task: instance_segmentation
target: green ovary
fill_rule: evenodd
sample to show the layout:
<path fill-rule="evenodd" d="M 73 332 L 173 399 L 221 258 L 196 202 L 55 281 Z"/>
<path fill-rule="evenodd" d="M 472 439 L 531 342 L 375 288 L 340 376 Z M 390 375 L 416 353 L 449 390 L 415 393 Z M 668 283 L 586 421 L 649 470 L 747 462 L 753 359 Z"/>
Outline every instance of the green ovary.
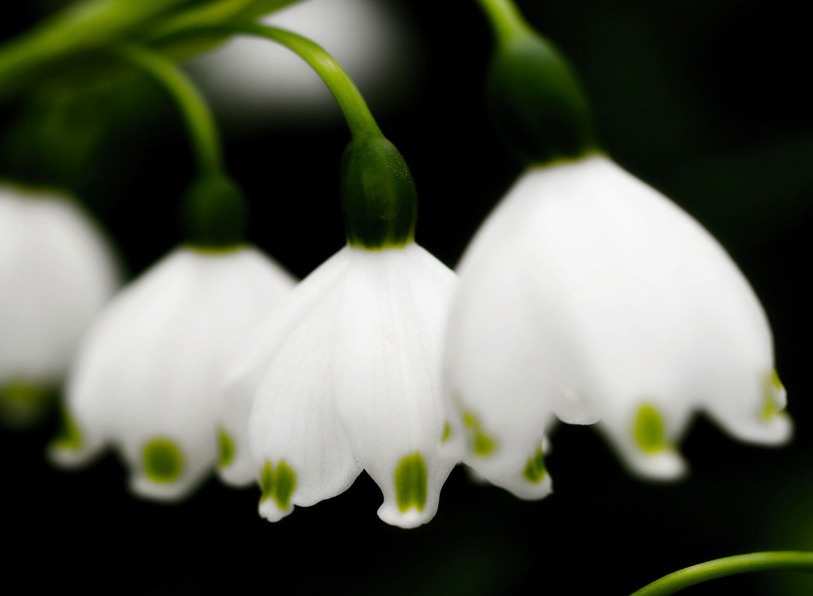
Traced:
<path fill-rule="evenodd" d="M 412 508 L 420 512 L 424 509 L 427 498 L 427 468 L 423 457 L 418 451 L 401 459 L 396 466 L 394 474 L 394 484 L 398 509 L 403 513 Z"/>
<path fill-rule="evenodd" d="M 543 480 L 547 473 L 542 445 L 541 441 L 537 447 L 535 452 L 528 460 L 525 468 L 523 472 L 525 479 L 532 483 L 537 484 Z"/>
<path fill-rule="evenodd" d="M 184 465 L 184 459 L 180 449 L 171 439 L 161 438 L 150 440 L 144 447 L 143 452 L 144 471 L 147 478 L 153 482 L 165 484 L 173 482 L 182 476 Z"/>
<path fill-rule="evenodd" d="M 635 419 L 633 432 L 635 441 L 639 448 L 646 453 L 651 454 L 655 454 L 667 449 L 670 447 L 666 435 L 664 420 L 658 409 L 654 406 L 650 404 L 644 404 L 639 409 Z"/>
<path fill-rule="evenodd" d="M 280 510 L 287 510 L 290 506 L 290 499 L 296 487 L 297 480 L 295 471 L 284 460 L 280 460 L 275 470 L 271 461 L 266 461 L 260 475 L 261 498 L 261 502 L 271 499 L 275 501 Z"/>

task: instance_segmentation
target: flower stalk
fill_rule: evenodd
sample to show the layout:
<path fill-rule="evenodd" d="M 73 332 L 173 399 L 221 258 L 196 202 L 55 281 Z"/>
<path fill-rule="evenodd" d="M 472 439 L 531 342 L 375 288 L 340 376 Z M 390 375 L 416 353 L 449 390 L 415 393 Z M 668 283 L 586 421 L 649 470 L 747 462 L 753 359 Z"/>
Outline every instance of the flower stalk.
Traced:
<path fill-rule="evenodd" d="M 31 77 L 43 67 L 68 58 L 79 52 L 103 47 L 113 40 L 125 39 L 133 30 L 183 4 L 189 0 L 154 0 L 134 3 L 120 0 L 94 0 L 72 5 L 24 35 L 0 47 L 0 98 L 18 88 L 20 81 Z"/>
<path fill-rule="evenodd" d="M 225 173 L 220 140 L 213 116 L 203 97 L 189 79 L 172 62 L 158 53 L 141 47 L 129 45 L 116 48 L 115 53 L 153 78 L 171 97 L 177 106 L 185 124 L 196 157 L 198 173 L 183 202 L 183 216 L 187 239 L 190 244 L 199 248 L 220 250 L 232 248 L 243 244 L 245 227 L 246 211 L 245 201 L 240 190 Z"/>
<path fill-rule="evenodd" d="M 219 172 L 223 167 L 219 136 L 213 117 L 201 94 L 188 78 L 176 67 L 174 63 L 153 51 L 133 45 L 117 47 L 114 52 L 129 63 L 140 69 L 162 86 L 176 104 L 183 119 L 196 155 L 199 170 L 201 174 Z"/>
<path fill-rule="evenodd" d="M 382 133 L 359 90 L 338 62 L 323 48 L 316 43 L 298 34 L 278 28 L 256 24 L 236 25 L 234 32 L 243 33 L 263 37 L 282 45 L 297 54 L 318 74 L 336 100 L 344 115 L 354 139 L 369 136 L 381 137 Z"/>
<path fill-rule="evenodd" d="M 0 102 L 37 80 L 37 75 L 54 64 L 71 59 L 82 53 L 102 50 L 124 43 L 141 43 L 159 46 L 176 56 L 186 57 L 205 50 L 225 39 L 221 36 L 192 45 L 175 46 L 162 43 L 178 31 L 193 26 L 249 19 L 273 12 L 298 0 L 152 0 L 148 2 L 131 2 L 127 0 L 86 0 L 72 4 L 22 35 L 0 46 Z"/>
<path fill-rule="evenodd" d="M 511 0 L 477 0 L 479 4 L 487 16 L 497 39 L 498 43 L 506 43 L 515 37 L 521 35 L 532 35 L 534 34 L 532 29 L 525 20 L 520 12 Z"/>
<path fill-rule="evenodd" d="M 417 195 L 409 168 L 400 152 L 382 133 L 359 90 L 338 62 L 323 48 L 314 42 L 295 33 L 274 27 L 248 23 L 208 27 L 194 27 L 182 32 L 182 36 L 201 37 L 216 35 L 244 34 L 262 37 L 280 44 L 297 54 L 319 75 L 336 100 L 347 122 L 352 138 L 344 153 L 342 165 L 342 201 L 348 245 L 373 250 L 403 246 L 413 241 L 417 212 Z"/>
<path fill-rule="evenodd" d="M 813 572 L 813 552 L 805 551 L 778 551 L 774 552 L 759 552 L 722 558 L 694 565 L 669 574 L 651 583 L 632 594 L 632 596 L 667 596 L 689 587 L 719 578 L 744 573 L 773 570 L 789 570 L 794 571 Z"/>

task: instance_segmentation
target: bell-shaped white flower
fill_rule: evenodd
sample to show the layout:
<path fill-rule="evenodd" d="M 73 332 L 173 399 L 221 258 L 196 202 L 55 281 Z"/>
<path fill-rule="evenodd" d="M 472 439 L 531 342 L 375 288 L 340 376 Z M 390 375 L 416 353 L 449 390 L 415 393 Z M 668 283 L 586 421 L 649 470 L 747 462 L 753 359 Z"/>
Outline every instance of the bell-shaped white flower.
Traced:
<path fill-rule="evenodd" d="M 243 125 L 294 114 L 307 115 L 310 121 L 319 116 L 335 117 L 339 115 L 330 94 L 317 75 L 294 54 L 264 39 L 241 36 L 208 53 L 190 59 L 185 64 L 218 110 L 234 124 Z M 367 97 L 375 99 L 378 105 L 397 99 L 412 68 L 412 55 L 408 29 L 390 4 L 374 0 L 304 0 L 261 18 L 262 23 L 291 30 L 315 40 L 340 62 Z"/>
<path fill-rule="evenodd" d="M 0 188 L 0 417 L 9 424 L 25 424 L 36 420 L 44 411 L 48 395 L 57 389 L 64 379 L 82 337 L 91 322 L 119 285 L 118 267 L 110 246 L 96 227 L 73 201 L 55 191 L 36 191 L 1 183 Z"/>
<path fill-rule="evenodd" d="M 570 423 L 596 422 L 631 469 L 644 476 L 663 479 L 681 476 L 686 466 L 676 447 L 694 414 L 702 411 L 740 440 L 773 445 L 788 440 L 792 423 L 783 411 L 786 395 L 774 371 L 772 337 L 765 314 L 744 276 L 714 238 L 676 205 L 602 155 L 591 156 L 527 169 L 477 234 L 461 260 L 459 292 L 450 317 L 445 369 L 451 430 L 449 442 L 480 475 L 524 498 L 539 498 L 550 492 L 550 479 L 544 467 L 545 435 L 557 419 Z"/>
<path fill-rule="evenodd" d="M 228 387 L 226 409 L 245 412 L 249 402 L 248 447 L 251 469 L 262 490 L 260 514 L 273 522 L 290 513 L 294 505 L 309 506 L 345 491 L 364 468 L 383 491 L 384 501 L 377 514 L 389 524 L 410 528 L 429 521 L 436 512 L 440 490 L 453 464 L 439 457 L 438 448 L 444 425 L 440 375 L 443 334 L 456 279 L 451 271 L 413 241 L 402 247 L 375 250 L 346 246 L 300 283 L 286 307 L 269 325 L 242 370 Z"/>
<path fill-rule="evenodd" d="M 219 387 L 233 352 L 257 323 L 288 294 L 294 282 L 288 273 L 255 249 L 245 246 L 226 250 L 176 249 L 124 290 L 109 305 L 92 328 L 71 371 L 67 392 L 65 434 L 54 442 L 50 453 L 56 462 L 70 466 L 89 461 L 107 445 L 117 449 L 130 468 L 130 487 L 137 495 L 162 500 L 175 500 L 185 496 L 213 470 L 218 457 L 216 414 L 218 409 Z"/>

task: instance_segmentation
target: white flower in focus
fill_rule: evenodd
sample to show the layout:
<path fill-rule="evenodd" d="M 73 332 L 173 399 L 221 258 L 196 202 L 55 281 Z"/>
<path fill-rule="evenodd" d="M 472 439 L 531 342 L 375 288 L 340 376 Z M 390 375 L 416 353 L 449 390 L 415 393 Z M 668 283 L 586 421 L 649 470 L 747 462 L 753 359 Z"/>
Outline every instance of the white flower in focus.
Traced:
<path fill-rule="evenodd" d="M 284 48 L 267 40 L 253 37 L 239 37 L 208 53 L 190 59 L 185 64 L 216 108 L 235 124 L 254 123 L 258 120 L 306 113 L 309 119 L 320 116 L 340 117 L 333 98 L 318 76 L 296 55 Z M 260 19 L 263 24 L 288 29 L 316 41 L 340 62 L 368 99 L 380 105 L 403 94 L 405 83 L 412 68 L 409 35 L 393 7 L 377 0 L 303 0 Z"/>
<path fill-rule="evenodd" d="M 55 441 L 50 454 L 56 462 L 71 466 L 89 461 L 107 445 L 117 449 L 130 468 L 130 487 L 137 495 L 162 500 L 176 500 L 187 495 L 212 471 L 218 458 L 216 416 L 224 368 L 239 344 L 266 313 L 286 296 L 295 281 L 279 266 L 253 248 L 243 247 L 223 251 L 178 248 L 116 296 L 91 330 L 71 374 L 67 390 L 65 435 Z"/>
<path fill-rule="evenodd" d="M 73 201 L 54 191 L 35 191 L 0 183 L 0 418 L 8 424 L 26 424 L 34 421 L 43 414 L 48 403 L 47 396 L 56 390 L 63 381 L 82 337 L 91 322 L 119 285 L 119 273 L 112 250 L 100 232 Z"/>
<path fill-rule="evenodd" d="M 444 424 L 440 378 L 442 342 L 448 308 L 456 282 L 454 274 L 421 247 L 411 242 L 404 247 L 375 250 L 346 246 L 299 284 L 286 308 L 266 332 L 275 340 L 258 342 L 258 351 L 242 370 L 249 382 L 242 383 L 243 393 L 255 389 L 248 427 L 253 475 L 262 488 L 260 514 L 275 522 L 291 512 L 294 505 L 309 506 L 345 491 L 364 468 L 383 491 L 384 501 L 377 514 L 386 523 L 410 528 L 429 521 L 436 512 L 440 490 L 453 465 L 437 455 Z M 228 399 L 242 399 L 232 383 Z"/>
<path fill-rule="evenodd" d="M 450 319 L 445 370 L 451 429 L 449 444 L 482 476 L 524 498 L 541 498 L 551 490 L 544 464 L 545 435 L 555 420 L 583 424 L 600 420 L 599 426 L 633 471 L 650 478 L 678 478 L 686 466 L 676 447 L 695 412 L 704 412 L 740 440 L 773 445 L 789 439 L 792 423 L 784 411 L 785 393 L 774 370 L 772 336 L 765 314 L 744 276 L 713 237 L 677 206 L 606 158 L 597 155 L 528 169 L 476 235 L 459 266 L 460 288 Z"/>

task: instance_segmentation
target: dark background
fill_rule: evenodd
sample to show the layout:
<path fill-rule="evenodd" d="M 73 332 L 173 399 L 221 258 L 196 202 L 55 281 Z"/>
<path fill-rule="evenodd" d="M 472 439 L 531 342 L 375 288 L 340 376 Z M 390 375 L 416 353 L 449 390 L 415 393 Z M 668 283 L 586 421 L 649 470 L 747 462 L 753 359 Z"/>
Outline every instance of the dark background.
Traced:
<path fill-rule="evenodd" d="M 760 297 L 773 326 L 778 370 L 789 392 L 789 410 L 798 428 L 792 444 L 777 450 L 736 443 L 703 419 L 697 420 L 682 446 L 692 470 L 686 482 L 654 485 L 630 477 L 592 428 L 561 427 L 553 435 L 554 451 L 548 461 L 556 492 L 541 502 L 522 502 L 500 489 L 473 484 L 460 467 L 447 480 L 435 520 L 410 532 L 387 526 L 374 515 L 381 499 L 376 485 L 364 474 L 346 493 L 271 525 L 256 515 L 257 490 L 233 491 L 212 480 L 181 506 L 165 506 L 139 501 L 127 494 L 124 471 L 113 455 L 81 473 L 68 473 L 51 468 L 42 455 L 55 423 L 51 418 L 28 432 L 0 430 L 0 535 L 5 581 L 22 580 L 28 591 L 74 588 L 86 593 L 138 594 L 269 593 L 390 594 L 627 594 L 670 571 L 716 557 L 768 549 L 813 548 L 813 410 L 809 401 L 811 348 L 810 231 L 813 224 L 813 122 L 808 25 L 799 4 L 788 0 L 685 0 L 678 2 L 585 0 L 519 1 L 531 22 L 558 44 L 579 70 L 590 95 L 604 147 L 619 163 L 669 196 L 708 227 L 734 256 Z M 416 72 L 400 103 L 371 108 L 411 166 L 421 198 L 418 241 L 452 267 L 473 232 L 520 170 L 490 126 L 483 97 L 483 72 L 492 40 L 475 2 L 397 2 L 411 29 Z M 131 274 L 138 274 L 179 242 L 176 204 L 193 171 L 186 139 L 171 105 L 148 83 L 129 80 L 115 102 L 90 103 L 84 115 L 73 107 L 62 137 L 67 155 L 57 140 L 35 150 L 9 140 L 43 119 L 27 98 L 0 106 L 0 133 L 6 148 L 0 174 L 22 174 L 62 183 L 76 190 L 113 237 Z M 250 131 L 223 129 L 228 167 L 247 192 L 252 204 L 251 239 L 302 277 L 343 245 L 338 203 L 338 164 L 348 134 L 339 118 L 317 123 L 275 119 Z M 689 594 L 813 594 L 813 584 L 791 573 L 768 573 L 726 579 L 689 590 Z M 4 38 L 33 23 L 41 9 L 31 2 L 28 11 L 0 22 Z"/>

